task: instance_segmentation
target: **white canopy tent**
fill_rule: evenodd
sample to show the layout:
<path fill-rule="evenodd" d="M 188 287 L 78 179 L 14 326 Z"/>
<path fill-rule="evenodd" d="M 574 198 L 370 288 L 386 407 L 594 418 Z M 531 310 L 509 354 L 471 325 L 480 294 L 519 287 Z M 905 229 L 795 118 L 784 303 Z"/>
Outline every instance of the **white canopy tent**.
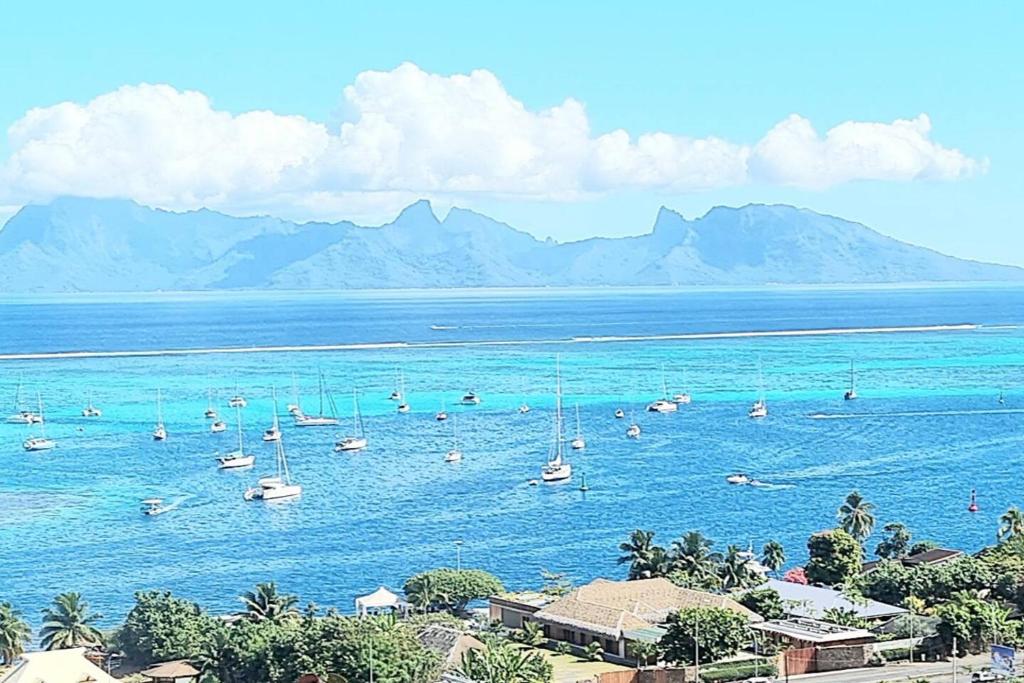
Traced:
<path fill-rule="evenodd" d="M 365 616 L 370 613 L 378 613 L 389 610 L 407 616 L 411 609 L 411 605 L 382 585 L 371 594 L 356 598 L 355 603 L 356 611 L 359 616 Z"/>

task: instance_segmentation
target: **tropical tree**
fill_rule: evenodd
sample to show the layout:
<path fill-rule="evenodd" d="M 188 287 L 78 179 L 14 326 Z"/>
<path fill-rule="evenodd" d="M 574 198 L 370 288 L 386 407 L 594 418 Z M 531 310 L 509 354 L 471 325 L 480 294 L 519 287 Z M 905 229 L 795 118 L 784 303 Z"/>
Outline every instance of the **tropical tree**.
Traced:
<path fill-rule="evenodd" d="M 1000 526 L 998 534 L 998 542 L 1004 542 L 1018 538 L 1024 537 L 1024 512 L 1015 506 L 1008 509 L 1000 518 Z"/>
<path fill-rule="evenodd" d="M 862 542 L 871 535 L 875 524 L 874 505 L 864 499 L 858 491 L 854 490 L 846 498 L 844 502 L 837 511 L 837 515 L 841 528 L 855 538 L 858 542 Z"/>
<path fill-rule="evenodd" d="M 597 641 L 593 641 L 584 648 L 584 657 L 591 661 L 599 661 L 603 659 L 604 651 L 602 645 Z"/>
<path fill-rule="evenodd" d="M 718 574 L 718 565 L 722 560 L 722 555 L 711 550 L 714 544 L 712 540 L 706 537 L 697 530 L 686 532 L 680 539 L 673 542 L 670 552 L 670 559 L 673 572 L 680 572 L 689 579 L 688 583 L 695 586 L 713 587 L 719 583 Z"/>
<path fill-rule="evenodd" d="M 636 659 L 636 665 L 638 669 L 649 662 L 651 658 L 658 654 L 658 647 L 656 643 L 641 641 L 630 641 L 628 646 L 629 654 Z"/>
<path fill-rule="evenodd" d="M 82 599 L 80 593 L 70 592 L 56 596 L 50 607 L 43 610 L 43 624 L 40 630 L 41 647 L 46 650 L 63 649 L 84 646 L 92 646 L 102 643 L 102 633 L 93 625 L 102 615 L 90 613 L 88 603 Z"/>
<path fill-rule="evenodd" d="M 504 588 L 500 580 L 495 576 L 485 571 L 474 569 L 463 569 L 441 568 L 418 574 L 408 579 L 403 587 L 406 594 L 413 603 L 425 609 L 449 611 L 455 613 L 462 613 L 471 601 L 485 598 L 502 592 Z"/>
<path fill-rule="evenodd" d="M 740 549 L 734 545 L 729 545 L 721 563 L 718 568 L 723 590 L 731 590 L 748 587 L 757 583 L 761 578 L 749 569 L 749 560 L 742 555 Z"/>
<path fill-rule="evenodd" d="M 785 563 L 786 559 L 783 546 L 778 541 L 770 540 L 763 546 L 762 553 L 761 563 L 771 571 L 777 573 Z"/>
<path fill-rule="evenodd" d="M 464 677 L 477 683 L 548 683 L 552 676 L 552 664 L 539 652 L 519 649 L 511 644 L 497 639 L 490 639 L 485 650 L 467 650 L 463 655 L 457 672 Z"/>
<path fill-rule="evenodd" d="M 824 621 L 843 626 L 857 628 L 866 628 L 866 622 L 860 617 L 855 609 L 840 607 L 831 607 L 824 610 L 822 616 Z"/>
<path fill-rule="evenodd" d="M 514 633 L 515 639 L 520 642 L 533 647 L 539 647 L 547 641 L 542 625 L 537 622 L 529 621 L 525 621 L 522 628 Z"/>
<path fill-rule="evenodd" d="M 151 591 L 135 593 L 135 604 L 117 634 L 117 644 L 130 661 L 139 664 L 180 659 L 190 659 L 203 652 L 218 624 L 218 620 L 207 614 L 195 603 L 175 597 L 168 592 Z"/>
<path fill-rule="evenodd" d="M 879 558 L 886 559 L 901 559 L 907 556 L 909 553 L 911 538 L 911 533 L 904 524 L 897 522 L 887 523 L 882 530 L 887 534 L 876 547 L 875 553 Z"/>
<path fill-rule="evenodd" d="M 291 595 L 278 593 L 277 584 L 273 582 L 257 583 L 255 590 L 244 593 L 240 598 L 241 602 L 245 605 L 247 614 L 253 621 L 261 621 L 265 620 L 276 621 L 286 618 L 298 616 L 298 597 Z"/>
<path fill-rule="evenodd" d="M 9 664 L 24 651 L 24 647 L 31 637 L 31 630 L 27 622 L 22 619 L 20 613 L 8 602 L 0 602 L 0 663 Z"/>
<path fill-rule="evenodd" d="M 670 615 L 667 624 L 667 630 L 660 642 L 666 661 L 679 664 L 692 665 L 697 650 L 699 649 L 700 664 L 717 661 L 733 655 L 749 641 L 749 631 L 745 617 L 731 609 L 716 607 L 695 607 L 682 609 Z"/>
<path fill-rule="evenodd" d="M 858 575 L 861 567 L 862 547 L 851 534 L 842 529 L 835 529 L 814 534 L 808 540 L 809 560 L 805 568 L 806 579 L 812 584 L 839 585 Z"/>
<path fill-rule="evenodd" d="M 780 619 L 785 615 L 785 609 L 780 595 L 776 590 L 769 588 L 751 590 L 742 594 L 738 600 L 742 605 L 766 620 Z"/>
<path fill-rule="evenodd" d="M 638 529 L 631 533 L 629 540 L 620 544 L 619 549 L 623 554 L 618 559 L 618 564 L 630 564 L 628 580 L 643 579 L 666 575 L 670 570 L 671 559 L 664 549 L 653 543 L 654 532 Z"/>

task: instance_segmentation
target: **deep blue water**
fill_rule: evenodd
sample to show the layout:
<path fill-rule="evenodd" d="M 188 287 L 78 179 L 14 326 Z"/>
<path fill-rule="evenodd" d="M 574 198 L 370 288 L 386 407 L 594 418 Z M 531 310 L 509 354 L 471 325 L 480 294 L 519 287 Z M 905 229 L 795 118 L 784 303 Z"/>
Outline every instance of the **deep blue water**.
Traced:
<path fill-rule="evenodd" d="M 919 537 L 973 549 L 994 539 L 999 513 L 1022 500 L 1020 468 L 1024 443 L 1024 287 L 853 290 L 497 292 L 139 297 L 128 302 L 99 298 L 0 302 L 0 353 L 411 342 L 410 347 L 308 352 L 0 361 L 0 414 L 12 413 L 17 380 L 23 376 L 26 397 L 41 391 L 57 449 L 40 455 L 21 451 L 25 426 L 0 424 L 0 595 L 31 616 L 61 590 L 78 590 L 113 623 L 127 610 L 134 590 L 164 587 L 218 610 L 232 610 L 241 591 L 270 578 L 305 599 L 350 611 L 354 595 L 455 560 L 454 540 L 463 538 L 463 564 L 492 570 L 514 588 L 537 583 L 541 568 L 567 572 L 577 581 L 622 574 L 616 546 L 634 527 L 654 528 L 663 543 L 695 527 L 724 545 L 781 540 L 794 562 L 801 560 L 807 534 L 830 525 L 843 496 L 855 486 L 877 505 L 879 522 L 904 520 Z M 242 501 L 242 490 L 273 467 L 273 448 L 257 439 L 270 420 L 272 386 L 289 402 L 292 372 L 298 375 L 307 409 L 314 404 L 317 368 L 322 369 L 344 418 L 353 386 L 360 390 L 371 448 L 353 456 L 331 452 L 336 430 L 284 428 L 292 474 L 306 489 L 300 501 L 271 506 Z M 588 450 L 570 456 L 578 472 L 573 484 L 530 487 L 550 447 L 555 355 L 561 354 L 566 404 L 579 404 Z M 210 435 L 203 414 L 208 386 L 216 389 L 222 415 L 237 383 L 250 402 L 243 414 L 257 465 L 251 472 L 217 472 L 213 455 L 231 447 L 234 434 Z M 969 331 L 571 343 L 563 340 L 585 337 L 947 324 L 981 324 Z M 660 393 L 662 364 L 671 390 L 687 389 L 695 402 L 674 415 L 644 414 L 642 406 Z M 457 416 L 464 462 L 445 464 L 452 427 L 432 419 L 443 399 Z M 761 422 L 746 419 L 746 409 L 757 393 L 757 358 L 762 359 L 770 416 Z M 413 413 L 399 416 L 388 397 L 397 367 L 404 372 Z M 138 501 L 153 495 L 181 503 L 174 511 L 152 519 L 138 513 Z M 625 423 L 611 416 L 616 406 L 634 412 L 645 433 L 638 442 L 624 438 Z M 770 489 L 727 486 L 723 477 L 740 469 L 776 485 Z M 151 441 L 158 387 L 163 390 L 168 442 Z M 842 402 L 848 359 L 857 360 L 860 401 Z M 78 417 L 90 391 L 105 415 L 97 421 Z M 483 395 L 483 405 L 467 408 L 452 405 L 470 387 Z M 420 345 L 435 342 L 518 341 L 516 345 Z M 978 488 L 982 512 L 965 512 L 970 488 Z M 592 490 L 584 495 L 575 488 L 582 469 Z M 844 419 L 811 419 L 815 413 L 853 415 Z M 535 408 L 525 416 L 514 410 L 525 399 Z"/>

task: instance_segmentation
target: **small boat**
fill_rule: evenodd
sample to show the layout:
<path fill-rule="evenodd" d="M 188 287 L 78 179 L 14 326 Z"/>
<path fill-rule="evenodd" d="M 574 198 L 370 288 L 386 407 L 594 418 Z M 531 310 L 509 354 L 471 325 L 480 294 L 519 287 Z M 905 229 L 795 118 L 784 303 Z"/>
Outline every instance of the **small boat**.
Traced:
<path fill-rule="evenodd" d="M 677 404 L 682 405 L 688 405 L 693 401 L 689 393 L 678 393 L 673 396 L 672 400 Z"/>
<path fill-rule="evenodd" d="M 518 408 L 518 414 L 524 414 L 529 413 L 531 409 L 529 405 L 524 402 Z"/>
<path fill-rule="evenodd" d="M 730 475 L 726 477 L 726 481 L 730 484 L 737 485 L 744 485 L 748 484 L 752 481 L 749 476 L 743 473 L 736 473 Z"/>
<path fill-rule="evenodd" d="M 292 373 L 292 386 L 294 402 L 287 405 L 286 409 L 289 414 L 296 415 L 302 415 L 303 412 L 300 406 L 300 402 L 299 389 L 295 373 Z"/>
<path fill-rule="evenodd" d="M 228 406 L 232 408 L 244 408 L 248 405 L 246 399 L 242 396 L 238 390 L 238 386 L 236 384 L 236 391 L 235 395 L 231 397 L 228 401 Z"/>
<path fill-rule="evenodd" d="M 165 513 L 171 509 L 162 505 L 163 500 L 159 498 L 150 498 L 141 501 L 141 512 L 147 516 L 154 516 Z"/>
<path fill-rule="evenodd" d="M 400 391 L 397 399 L 394 399 L 395 394 L 393 392 L 392 396 L 393 400 L 399 400 L 400 402 L 397 408 L 397 412 L 401 414 L 405 414 L 410 412 L 410 406 L 406 399 L 406 392 L 404 380 L 404 374 L 400 374 Z"/>
<path fill-rule="evenodd" d="M 858 398 L 855 388 L 855 378 L 853 360 L 850 361 L 849 380 L 849 387 L 844 394 L 844 400 L 854 400 Z"/>
<path fill-rule="evenodd" d="M 396 387 L 389 396 L 389 400 L 394 401 L 402 401 L 404 397 L 404 387 L 400 390 L 398 387 L 405 383 L 404 382 L 403 379 L 400 379 L 400 373 L 396 371 L 395 375 Z"/>
<path fill-rule="evenodd" d="M 562 403 L 559 361 L 556 358 L 556 401 L 554 442 L 552 447 L 553 457 L 549 456 L 548 460 L 541 470 L 541 479 L 545 482 L 555 482 L 571 479 L 572 465 L 564 460 L 563 443 L 564 439 L 563 428 Z"/>
<path fill-rule="evenodd" d="M 15 413 L 10 416 L 6 419 L 6 423 L 19 424 L 38 424 L 43 421 L 43 417 L 37 413 L 28 409 L 23 406 L 22 393 L 22 383 L 20 379 L 16 389 L 15 406 Z"/>
<path fill-rule="evenodd" d="M 447 452 L 444 458 L 444 462 L 451 463 L 461 461 L 463 456 L 462 452 L 459 448 L 458 442 L 457 423 L 457 418 L 453 420 L 453 448 Z"/>
<path fill-rule="evenodd" d="M 39 425 L 40 432 L 39 436 L 29 438 L 23 442 L 23 448 L 27 451 L 44 451 L 54 449 L 57 445 L 55 441 L 46 437 L 45 432 L 45 421 L 43 418 L 43 405 L 40 394 L 38 397 L 38 414 L 40 418 Z"/>
<path fill-rule="evenodd" d="M 764 395 L 763 374 L 761 361 L 759 357 L 758 368 L 758 379 L 759 395 L 757 399 L 748 411 L 748 418 L 762 418 L 767 416 L 768 411 Z"/>
<path fill-rule="evenodd" d="M 976 490 L 972 488 L 970 498 L 970 502 L 968 508 L 967 507 L 968 512 L 974 513 L 979 511 L 979 507 L 977 503 Z"/>
<path fill-rule="evenodd" d="M 650 412 L 665 413 L 669 413 L 678 411 L 678 404 L 668 399 L 667 385 L 665 381 L 664 366 L 662 368 L 662 397 L 647 405 L 646 409 Z"/>
<path fill-rule="evenodd" d="M 436 421 L 443 421 L 447 420 L 449 416 L 447 411 L 443 399 L 442 404 L 440 411 L 436 413 L 435 418 Z"/>
<path fill-rule="evenodd" d="M 243 498 L 248 501 L 258 500 L 267 501 L 283 500 L 297 497 L 301 495 L 302 491 L 301 485 L 292 483 L 283 445 L 283 440 L 277 440 L 276 445 L 276 476 L 260 478 L 256 487 L 251 487 L 244 492 Z"/>
<path fill-rule="evenodd" d="M 570 444 L 572 449 L 577 450 L 581 450 L 586 448 L 586 442 L 582 434 L 581 429 L 579 405 L 575 405 L 576 417 L 576 435 Z"/>
<path fill-rule="evenodd" d="M 237 450 L 218 458 L 219 466 L 220 469 L 235 469 L 247 467 L 251 467 L 254 463 L 255 456 L 251 454 L 244 454 L 243 432 L 241 412 L 241 406 L 236 406 L 236 416 L 238 435 L 238 446 Z"/>
<path fill-rule="evenodd" d="M 83 417 L 90 418 L 102 417 L 102 411 L 93 404 L 92 396 L 90 394 L 87 406 L 82 409 L 81 413 Z"/>
<path fill-rule="evenodd" d="M 617 419 L 623 419 L 625 416 L 625 412 L 621 409 L 616 409 L 614 413 L 614 417 Z"/>
<path fill-rule="evenodd" d="M 156 441 L 164 441 L 167 437 L 167 432 L 163 422 L 162 411 L 161 391 L 158 388 L 157 393 L 157 423 L 152 433 L 152 438 Z"/>
<path fill-rule="evenodd" d="M 539 480 L 535 479 L 531 479 L 527 482 L 529 486 L 536 486 L 539 484 Z"/>
<path fill-rule="evenodd" d="M 634 421 L 636 420 L 631 420 L 631 424 L 626 431 L 626 437 L 636 439 L 640 437 L 641 433 L 641 429 L 639 425 Z"/>
<path fill-rule="evenodd" d="M 478 405 L 482 402 L 478 395 L 471 391 L 463 395 L 460 401 L 460 405 Z"/>
<path fill-rule="evenodd" d="M 208 396 L 207 407 L 204 413 L 204 418 L 211 420 L 217 420 L 218 414 L 214 406 L 214 397 L 212 388 L 208 388 Z"/>
<path fill-rule="evenodd" d="M 999 405 L 1004 405 L 1005 403 L 1005 399 L 1004 395 L 1002 391 L 1001 390 L 998 396 L 998 401 Z"/>
<path fill-rule="evenodd" d="M 211 424 L 210 429 L 211 433 L 219 433 L 227 431 L 227 423 L 221 420 L 217 420 Z"/>
<path fill-rule="evenodd" d="M 320 371 L 318 384 L 319 386 L 319 415 L 307 415 L 301 412 L 293 415 L 295 427 L 304 427 L 334 426 L 339 424 L 339 420 L 336 416 L 337 413 L 333 398 L 330 394 L 324 387 L 324 382 L 323 373 Z M 326 394 L 327 404 L 330 409 L 330 414 L 325 414 L 325 405 L 324 400 Z"/>
<path fill-rule="evenodd" d="M 363 422 L 359 406 L 357 394 L 353 389 L 353 435 L 345 437 L 335 443 L 334 452 L 349 452 L 362 450 L 367 447 L 368 441 L 365 435 Z"/>

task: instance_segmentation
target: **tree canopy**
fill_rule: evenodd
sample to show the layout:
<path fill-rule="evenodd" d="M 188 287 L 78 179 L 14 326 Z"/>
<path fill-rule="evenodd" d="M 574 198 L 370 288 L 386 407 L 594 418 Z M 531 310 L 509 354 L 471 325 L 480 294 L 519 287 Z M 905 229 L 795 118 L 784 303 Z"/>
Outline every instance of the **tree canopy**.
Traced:
<path fill-rule="evenodd" d="M 698 607 L 680 610 L 670 615 L 667 624 L 667 630 L 660 642 L 660 647 L 666 660 L 677 664 L 692 665 L 699 647 L 699 663 L 715 662 L 735 654 L 749 639 L 749 631 L 746 620 L 741 614 L 725 608 L 713 607 Z"/>
<path fill-rule="evenodd" d="M 414 605 L 425 610 L 445 610 L 457 613 L 462 612 L 471 601 L 488 597 L 504 590 L 502 582 L 495 576 L 483 570 L 441 568 L 417 574 L 406 581 L 404 585 L 404 592 Z"/>
<path fill-rule="evenodd" d="M 811 584 L 838 585 L 858 575 L 861 567 L 862 549 L 859 542 L 849 533 L 841 528 L 813 534 L 808 541 L 809 560 L 805 568 L 806 578 Z"/>
<path fill-rule="evenodd" d="M 162 661 L 194 658 L 200 655 L 209 644 L 220 623 L 217 619 L 208 615 L 196 604 L 190 601 L 172 596 L 169 592 L 152 591 L 135 593 L 135 602 L 116 638 L 119 647 L 131 661 L 141 665 Z"/>

